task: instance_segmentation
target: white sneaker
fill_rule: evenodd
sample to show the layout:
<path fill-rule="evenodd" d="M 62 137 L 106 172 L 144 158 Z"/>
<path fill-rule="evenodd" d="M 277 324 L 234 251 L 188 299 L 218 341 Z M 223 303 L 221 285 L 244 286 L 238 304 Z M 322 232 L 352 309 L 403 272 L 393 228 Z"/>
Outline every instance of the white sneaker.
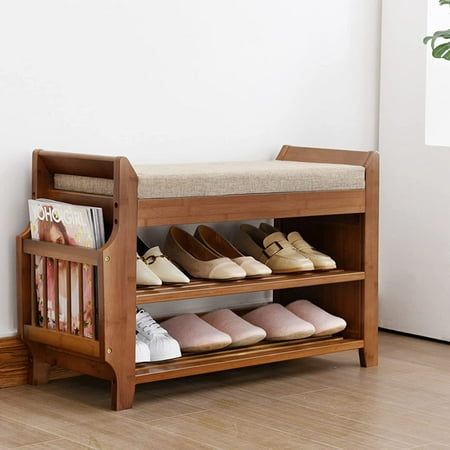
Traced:
<path fill-rule="evenodd" d="M 136 329 L 138 332 L 137 339 L 148 345 L 150 352 L 150 361 L 159 361 L 176 358 L 181 356 L 181 352 L 179 344 L 174 338 L 151 317 L 149 313 L 142 309 L 139 309 L 136 314 Z"/>
<path fill-rule="evenodd" d="M 145 343 L 138 339 L 138 335 L 136 336 L 135 359 L 136 364 L 140 363 L 149 362 L 150 362 L 150 350 L 149 346 Z"/>

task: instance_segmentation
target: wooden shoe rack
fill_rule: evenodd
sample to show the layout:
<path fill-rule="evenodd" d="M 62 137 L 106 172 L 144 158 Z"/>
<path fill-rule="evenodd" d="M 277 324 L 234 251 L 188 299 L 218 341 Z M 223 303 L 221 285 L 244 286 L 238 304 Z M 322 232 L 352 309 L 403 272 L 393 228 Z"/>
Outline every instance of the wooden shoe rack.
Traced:
<path fill-rule="evenodd" d="M 87 249 L 31 240 L 29 227 L 17 237 L 17 287 L 20 333 L 30 352 L 31 366 L 29 380 L 31 384 L 47 383 L 50 366 L 54 365 L 112 381 L 112 409 L 120 410 L 132 407 L 136 384 L 343 351 L 358 349 L 361 365 L 367 367 L 377 365 L 378 208 L 378 153 L 304 148 L 284 146 L 277 157 L 281 160 L 357 165 L 365 167 L 365 188 L 341 191 L 296 192 L 154 199 L 137 199 L 137 175 L 126 158 L 93 156 L 36 150 L 33 155 L 32 197 L 52 199 L 77 204 L 103 207 L 108 240 L 101 249 Z M 339 269 L 327 272 L 275 275 L 264 278 L 224 282 L 196 280 L 185 286 L 165 286 L 149 290 L 135 289 L 136 236 L 138 227 L 257 219 L 275 218 L 275 226 L 286 232 L 299 229 L 307 241 L 336 260 Z M 173 361 L 135 365 L 135 306 L 139 304 L 200 298 L 272 290 L 275 301 L 284 304 L 299 298 L 310 299 L 328 311 L 344 318 L 349 323 L 345 331 L 336 336 L 278 343 L 263 343 L 250 347 L 182 357 Z M 86 264 L 96 267 L 97 285 L 95 339 L 82 337 L 37 324 L 36 299 L 33 267 L 36 256 Z M 114 187 L 113 195 L 88 194 L 54 189 L 53 174 L 66 174 L 111 179 Z"/>

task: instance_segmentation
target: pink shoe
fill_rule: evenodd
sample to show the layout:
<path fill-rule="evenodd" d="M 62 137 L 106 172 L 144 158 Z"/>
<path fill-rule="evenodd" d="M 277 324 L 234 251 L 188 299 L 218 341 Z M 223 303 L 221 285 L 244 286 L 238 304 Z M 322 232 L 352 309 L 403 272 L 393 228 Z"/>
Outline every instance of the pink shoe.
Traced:
<path fill-rule="evenodd" d="M 316 330 L 314 336 L 321 336 L 335 334 L 345 329 L 347 325 L 345 320 L 339 317 L 330 314 L 321 308 L 306 300 L 298 300 L 289 304 L 286 308 L 299 317 L 313 324 Z"/>
<path fill-rule="evenodd" d="M 194 314 L 185 314 L 168 319 L 160 324 L 172 337 L 178 341 L 183 352 L 206 352 L 221 349 L 230 345 L 233 342 L 230 336 L 218 330 Z"/>
<path fill-rule="evenodd" d="M 261 328 L 253 325 L 243 319 L 229 309 L 223 309 L 205 314 L 201 318 L 217 329 L 229 335 L 233 341 L 230 347 L 238 347 L 252 345 L 262 340 L 266 337 L 266 332 Z"/>
<path fill-rule="evenodd" d="M 309 337 L 315 333 L 315 329 L 312 324 L 301 319 L 281 305 L 277 303 L 273 303 L 258 308 L 244 315 L 242 318 L 253 324 L 262 328 L 266 331 L 267 335 L 266 339 L 275 341 L 299 339 Z"/>

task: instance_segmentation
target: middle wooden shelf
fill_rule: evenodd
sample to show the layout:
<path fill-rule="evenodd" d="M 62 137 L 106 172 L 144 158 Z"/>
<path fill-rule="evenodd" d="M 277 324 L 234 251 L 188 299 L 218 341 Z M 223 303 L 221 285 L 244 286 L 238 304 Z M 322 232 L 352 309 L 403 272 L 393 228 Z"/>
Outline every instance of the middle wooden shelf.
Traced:
<path fill-rule="evenodd" d="M 141 304 L 209 297 L 230 295 L 242 293 L 254 292 L 329 284 L 359 281 L 364 280 L 366 274 L 362 271 L 344 270 L 336 270 L 324 272 L 298 273 L 292 274 L 274 274 L 263 278 L 251 279 L 246 279 L 234 281 L 225 281 L 203 280 L 193 279 L 189 284 L 181 285 L 164 285 L 160 287 L 154 288 L 137 289 L 136 296 L 136 303 Z"/>

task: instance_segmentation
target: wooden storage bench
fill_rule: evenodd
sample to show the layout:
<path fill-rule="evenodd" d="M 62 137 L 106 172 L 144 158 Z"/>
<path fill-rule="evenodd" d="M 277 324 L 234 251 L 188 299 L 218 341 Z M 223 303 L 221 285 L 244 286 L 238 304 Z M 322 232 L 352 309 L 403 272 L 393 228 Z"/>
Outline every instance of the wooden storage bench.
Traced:
<path fill-rule="evenodd" d="M 251 164 L 173 166 L 173 170 L 159 166 L 132 167 L 126 158 L 85 155 L 36 150 L 33 154 L 32 197 L 102 207 L 107 227 L 107 243 L 100 249 L 87 249 L 31 240 L 29 227 L 17 237 L 17 287 L 20 333 L 31 354 L 30 384 L 47 383 L 49 368 L 54 365 L 108 380 L 112 382 L 112 409 L 120 410 L 132 407 L 136 384 L 348 350 L 359 350 L 360 362 L 364 367 L 377 365 L 378 201 L 378 153 L 304 148 L 283 146 L 276 161 Z M 164 286 L 152 289 L 136 289 L 136 237 L 138 227 L 257 219 L 274 218 L 275 226 L 286 232 L 299 229 L 306 240 L 335 259 L 339 269 L 327 272 L 271 275 L 265 278 L 223 282 L 195 280 L 184 286 Z M 306 298 L 348 321 L 347 329 L 337 336 L 276 343 L 263 343 L 250 347 L 182 357 L 173 361 L 135 365 L 135 307 L 140 304 L 226 295 L 274 290 L 274 301 L 285 304 L 294 299 Z M 91 339 L 37 325 L 33 265 L 36 256 L 88 264 L 96 267 L 97 285 L 95 337 Z"/>

